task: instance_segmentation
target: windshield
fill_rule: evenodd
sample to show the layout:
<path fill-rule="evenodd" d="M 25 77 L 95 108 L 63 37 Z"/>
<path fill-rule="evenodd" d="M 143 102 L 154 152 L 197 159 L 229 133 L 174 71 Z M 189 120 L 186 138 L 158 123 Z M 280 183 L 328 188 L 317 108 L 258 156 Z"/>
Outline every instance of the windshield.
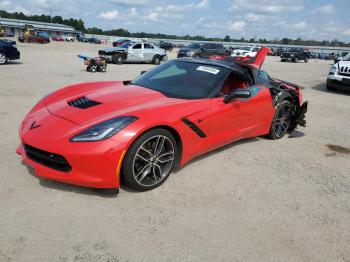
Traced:
<path fill-rule="evenodd" d="M 130 42 L 126 42 L 120 45 L 119 47 L 123 48 L 127 48 L 133 44 L 133 43 L 129 41 Z"/>
<path fill-rule="evenodd" d="M 218 66 L 174 60 L 163 64 L 140 76 L 132 82 L 132 84 L 148 88 L 160 92 L 169 97 L 185 99 L 195 99 L 208 98 L 215 90 L 221 86 L 223 81 L 231 71 L 230 69 Z"/>
<path fill-rule="evenodd" d="M 196 43 L 192 43 L 188 45 L 187 48 L 194 49 L 198 49 L 203 45 Z"/>
<path fill-rule="evenodd" d="M 341 60 L 344 61 L 350 61 L 350 52 Z"/>

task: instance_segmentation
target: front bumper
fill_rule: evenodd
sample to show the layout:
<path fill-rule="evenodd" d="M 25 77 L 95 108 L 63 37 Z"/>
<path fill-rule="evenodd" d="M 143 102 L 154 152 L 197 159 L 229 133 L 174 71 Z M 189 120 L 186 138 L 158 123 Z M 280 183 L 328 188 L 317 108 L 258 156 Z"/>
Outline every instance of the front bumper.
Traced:
<path fill-rule="evenodd" d="M 70 142 L 68 137 L 72 129 L 78 127 L 74 124 L 57 116 L 50 115 L 45 108 L 40 110 L 40 116 L 30 116 L 26 118 L 20 129 L 20 137 L 22 142 L 17 149 L 16 152 L 21 155 L 24 162 L 35 169 L 36 174 L 40 177 L 61 182 L 87 187 L 116 189 L 120 187 L 120 181 L 119 176 L 122 160 L 125 153 L 125 145 L 121 144 L 114 140 L 110 139 L 98 142 Z M 47 162 L 51 160 L 63 161 L 56 156 L 59 156 L 66 160 L 70 168 L 58 168 L 53 164 Z M 40 153 L 37 157 L 33 157 L 32 152 L 28 150 L 25 146 L 31 148 Z M 33 121 L 36 121 L 38 127 L 30 129 Z M 48 154 L 44 157 L 39 155 L 43 152 Z M 44 161 L 38 157 L 45 158 Z"/>
<path fill-rule="evenodd" d="M 334 89 L 344 89 L 349 90 L 350 88 L 350 77 L 338 75 L 339 74 L 335 74 L 333 75 L 329 75 L 327 79 L 327 86 Z"/>
<path fill-rule="evenodd" d="M 11 60 L 16 60 L 20 59 L 20 52 L 18 51 L 10 51 L 12 52 L 8 52 L 7 55 L 8 59 Z"/>

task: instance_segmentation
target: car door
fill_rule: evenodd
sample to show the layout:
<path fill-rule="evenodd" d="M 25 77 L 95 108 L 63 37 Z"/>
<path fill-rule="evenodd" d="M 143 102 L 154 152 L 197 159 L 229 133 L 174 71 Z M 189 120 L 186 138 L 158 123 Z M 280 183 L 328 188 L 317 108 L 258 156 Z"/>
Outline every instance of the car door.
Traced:
<path fill-rule="evenodd" d="M 128 53 L 128 57 L 127 60 L 131 62 L 140 62 L 144 61 L 143 43 L 137 43 L 129 47 Z"/>
<path fill-rule="evenodd" d="M 248 99 L 235 99 L 228 103 L 224 103 L 224 96 L 221 96 L 211 99 L 210 133 L 210 145 L 212 149 L 245 138 L 254 137 L 268 133 L 269 128 L 274 111 L 269 90 L 263 86 L 254 85 L 243 88 L 250 91 L 251 95 Z"/>
<path fill-rule="evenodd" d="M 149 43 L 144 43 L 144 49 L 143 54 L 144 54 L 143 58 L 144 56 L 144 61 L 146 62 L 150 62 L 152 61 L 155 54 L 155 47 Z"/>

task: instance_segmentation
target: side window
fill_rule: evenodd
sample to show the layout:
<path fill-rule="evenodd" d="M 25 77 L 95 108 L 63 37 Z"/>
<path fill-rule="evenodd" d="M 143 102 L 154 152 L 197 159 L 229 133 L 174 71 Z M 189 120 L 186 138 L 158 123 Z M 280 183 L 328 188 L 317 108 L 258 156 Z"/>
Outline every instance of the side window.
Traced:
<path fill-rule="evenodd" d="M 133 46 L 133 49 L 142 49 L 142 44 L 137 44 Z"/>
<path fill-rule="evenodd" d="M 211 45 L 209 44 L 204 44 L 203 47 L 205 49 L 211 49 Z"/>
<path fill-rule="evenodd" d="M 233 73 L 231 73 L 227 78 L 224 83 L 222 87 L 221 91 L 219 95 L 222 96 L 227 95 L 236 89 L 246 88 L 249 86 L 247 82 L 243 80 L 238 76 Z"/>
<path fill-rule="evenodd" d="M 258 52 L 259 50 L 259 48 L 255 48 L 254 47 L 253 52 Z"/>
<path fill-rule="evenodd" d="M 154 49 L 154 48 L 151 44 L 147 43 L 145 43 L 144 46 L 145 49 Z"/>

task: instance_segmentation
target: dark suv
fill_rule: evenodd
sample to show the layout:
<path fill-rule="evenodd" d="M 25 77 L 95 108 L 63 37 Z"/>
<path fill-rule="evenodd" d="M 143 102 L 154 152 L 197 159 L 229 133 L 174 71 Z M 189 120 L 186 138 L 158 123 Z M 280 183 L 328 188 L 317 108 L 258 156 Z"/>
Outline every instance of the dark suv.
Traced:
<path fill-rule="evenodd" d="M 170 53 L 173 49 L 173 47 L 172 43 L 168 42 L 160 41 L 159 46 L 161 48 L 167 50 L 165 51 L 170 51 Z"/>
<path fill-rule="evenodd" d="M 310 53 L 301 48 L 290 48 L 287 52 L 283 52 L 280 57 L 281 57 L 281 62 L 285 62 L 289 60 L 290 60 L 293 62 L 298 62 L 299 60 L 303 60 L 306 64 L 310 58 Z"/>
<path fill-rule="evenodd" d="M 177 56 L 178 58 L 183 57 L 204 58 L 209 58 L 210 56 L 217 55 L 221 56 L 224 55 L 228 55 L 229 51 L 222 45 L 224 44 L 212 43 L 191 43 L 191 44 L 185 47 L 180 49 Z"/>
<path fill-rule="evenodd" d="M 8 62 L 8 60 L 13 60 L 20 59 L 20 52 L 17 50 L 16 43 L 15 41 L 4 40 L 0 40 L 0 65 L 4 64 Z"/>

